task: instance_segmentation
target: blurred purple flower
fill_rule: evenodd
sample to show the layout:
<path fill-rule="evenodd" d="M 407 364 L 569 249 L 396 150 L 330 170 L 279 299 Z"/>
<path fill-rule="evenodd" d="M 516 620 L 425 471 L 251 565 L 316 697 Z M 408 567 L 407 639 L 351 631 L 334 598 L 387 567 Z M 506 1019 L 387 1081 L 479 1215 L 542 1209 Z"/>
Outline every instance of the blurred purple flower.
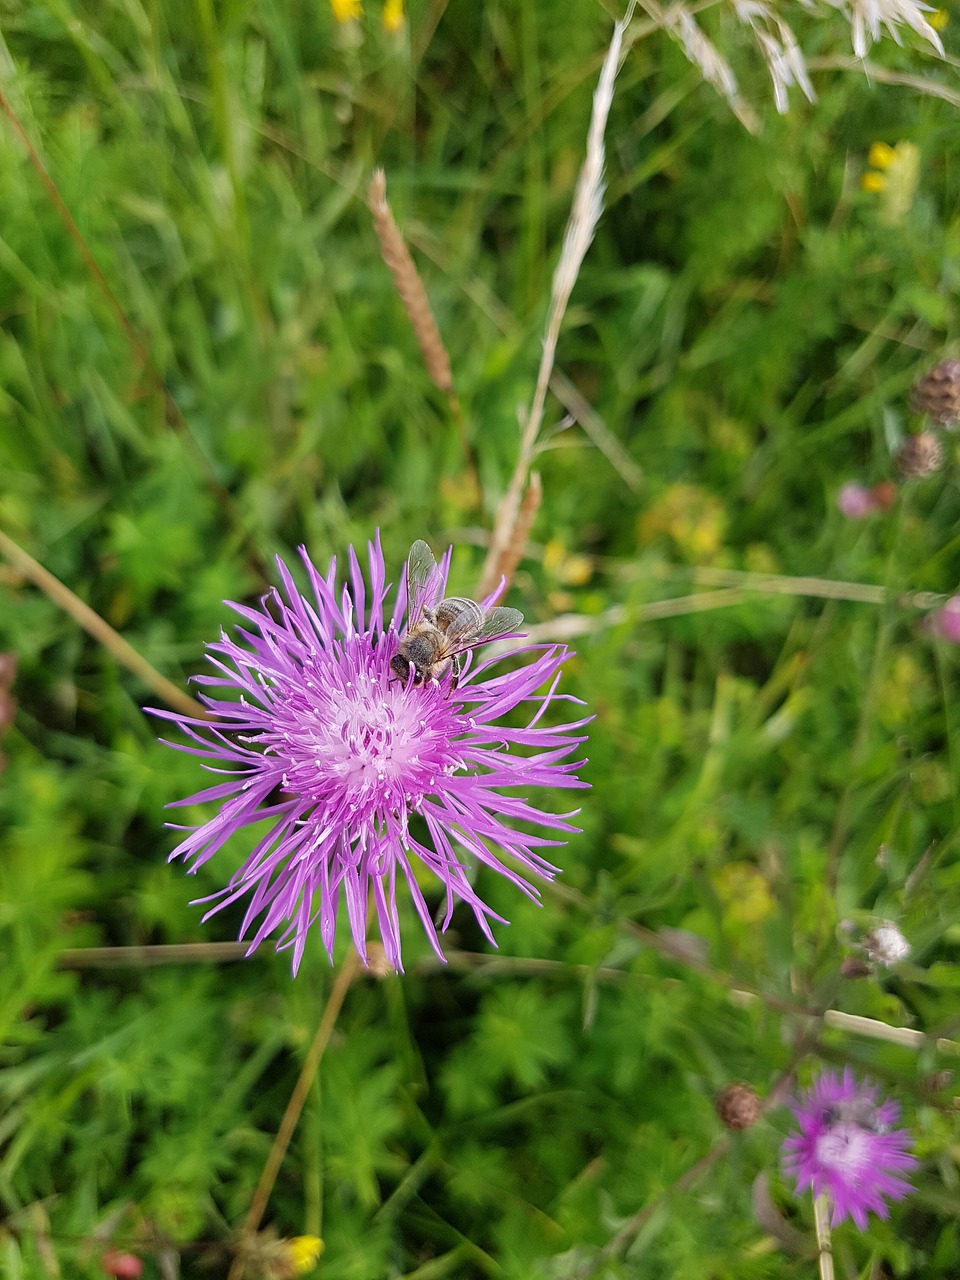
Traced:
<path fill-rule="evenodd" d="M 842 515 L 848 519 L 857 520 L 864 519 L 878 509 L 874 496 L 869 488 L 857 482 L 847 482 L 841 486 L 837 494 L 837 505 Z"/>
<path fill-rule="evenodd" d="M 898 1201 L 914 1190 L 900 1175 L 916 1169 L 918 1162 L 907 1150 L 912 1140 L 908 1129 L 892 1129 L 900 1114 L 899 1105 L 891 1101 L 877 1102 L 877 1088 L 871 1083 L 858 1081 L 848 1067 L 841 1076 L 823 1071 L 811 1088 L 790 1103 L 801 1132 L 788 1137 L 783 1144 L 783 1162 L 785 1173 L 796 1178 L 797 1193 L 811 1186 L 815 1197 L 825 1193 L 833 1204 L 833 1225 L 850 1216 L 861 1230 L 866 1228 L 868 1211 L 886 1219 L 889 1210 L 884 1198 Z"/>
<path fill-rule="evenodd" d="M 927 621 L 931 631 L 940 638 L 953 643 L 960 643 L 960 596 L 954 596 L 949 598 L 942 607 L 929 615 Z"/>
<path fill-rule="evenodd" d="M 285 926 L 276 949 L 292 946 L 294 974 L 300 965 L 309 930 L 318 919 L 322 942 L 332 959 L 339 903 L 343 895 L 354 944 L 365 964 L 368 902 L 372 899 L 387 960 L 396 970 L 402 967 L 396 887 L 404 879 L 432 947 L 442 957 L 434 922 L 418 881 L 417 862 L 434 873 L 446 891 L 445 931 L 457 900 L 467 903 L 488 940 L 495 945 L 489 921 L 506 922 L 477 897 L 467 872 L 471 860 L 499 872 L 534 900 L 540 895 L 524 876 L 550 880 L 558 871 L 536 850 L 565 843 L 507 825 L 540 826 L 565 835 L 578 830 L 566 820 L 505 791 L 517 788 L 586 786 L 573 775 L 582 762 L 567 759 L 585 738 L 577 733 L 590 717 L 555 726 L 540 722 L 556 694 L 566 647 L 528 645 L 514 651 L 529 658 L 524 666 L 494 674 L 501 657 L 465 662 L 459 685 L 403 682 L 391 672 L 406 604 L 405 584 L 400 586 L 391 616 L 385 620 L 385 569 L 379 539 L 369 546 L 369 602 L 359 562 L 350 548 L 350 581 L 338 594 L 335 559 L 324 578 L 300 548 L 311 591 L 301 595 L 284 563 L 277 559 L 284 595 L 275 589 L 255 608 L 230 604 L 254 628 L 207 646 L 218 675 L 197 677 L 196 682 L 240 694 L 230 701 L 201 695 L 213 718 L 207 720 L 165 711 L 153 712 L 178 725 L 195 744 L 167 743 L 211 762 L 202 766 L 229 779 L 174 804 L 217 801 L 219 812 L 180 843 L 170 858 L 184 857 L 194 873 L 237 832 L 265 821 L 271 825 L 224 889 L 204 900 L 217 902 L 203 919 L 248 894 L 250 899 L 239 936 L 251 935 L 251 953 L 277 926 Z M 501 718 L 525 704 L 535 709 L 523 727 L 505 727 Z M 444 590 L 450 553 L 438 573 L 437 589 Z"/>

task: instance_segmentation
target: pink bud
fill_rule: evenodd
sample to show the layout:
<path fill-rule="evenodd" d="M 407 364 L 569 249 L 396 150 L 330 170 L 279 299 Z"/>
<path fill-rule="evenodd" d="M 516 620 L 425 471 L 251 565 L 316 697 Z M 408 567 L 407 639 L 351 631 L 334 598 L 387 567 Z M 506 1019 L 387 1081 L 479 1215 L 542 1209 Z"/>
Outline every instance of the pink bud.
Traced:
<path fill-rule="evenodd" d="M 840 511 L 847 519 L 860 520 L 872 514 L 877 508 L 876 500 L 868 488 L 857 482 L 846 482 L 839 490 L 837 496 L 837 504 Z"/>
<path fill-rule="evenodd" d="M 960 643 L 960 596 L 952 596 L 941 608 L 930 615 L 929 624 L 934 634 L 943 639 L 952 643 Z"/>
<path fill-rule="evenodd" d="M 101 1264 L 105 1273 L 120 1280 L 137 1280 L 142 1275 L 144 1266 L 143 1261 L 135 1255 L 118 1250 L 112 1249 L 104 1253 L 101 1258 Z"/>

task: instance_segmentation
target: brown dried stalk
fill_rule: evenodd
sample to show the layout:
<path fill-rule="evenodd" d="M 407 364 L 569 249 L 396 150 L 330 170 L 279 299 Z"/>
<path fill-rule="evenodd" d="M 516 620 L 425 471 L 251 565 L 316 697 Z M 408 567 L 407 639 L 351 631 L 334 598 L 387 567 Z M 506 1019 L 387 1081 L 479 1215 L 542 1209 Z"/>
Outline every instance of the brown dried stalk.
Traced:
<path fill-rule="evenodd" d="M 396 289 L 413 328 L 430 378 L 447 399 L 451 415 L 456 426 L 477 501 L 482 501 L 482 489 L 476 455 L 467 436 L 453 382 L 450 360 L 432 312 L 427 294 L 401 232 L 396 223 L 386 195 L 385 172 L 379 168 L 374 171 L 368 191 L 368 205 L 371 211 L 383 258 L 391 273 Z"/>
<path fill-rule="evenodd" d="M 538 472 L 533 472 L 528 483 L 512 533 L 511 541 L 502 551 L 495 565 L 493 574 L 495 581 L 502 580 L 508 587 L 526 550 L 527 541 L 542 500 L 542 482 Z"/>
<path fill-rule="evenodd" d="M 242 1239 L 250 1239 L 258 1230 L 277 1176 L 318 1069 L 327 1047 L 348 990 L 360 971 L 360 960 L 353 950 L 337 973 L 312 1043 L 307 1054 L 250 1204 L 242 1230 Z M 238 1251 L 235 1255 L 226 1280 L 239 1280 L 244 1271 L 242 1252 Z"/>
<path fill-rule="evenodd" d="M 509 484 L 496 512 L 490 546 L 483 569 L 478 594 L 483 597 L 494 588 L 498 579 L 495 569 L 514 538 L 528 475 L 536 453 L 548 388 L 552 377 L 559 335 L 568 302 L 603 209 L 605 148 L 604 133 L 612 101 L 624 35 L 633 15 L 638 0 L 630 0 L 624 19 L 616 24 L 594 96 L 584 159 L 577 181 L 560 257 L 554 273 L 540 365 L 531 406 L 523 421 L 518 458 Z"/>
<path fill-rule="evenodd" d="M 409 318 L 422 353 L 427 371 L 435 385 L 451 399 L 454 395 L 450 361 L 434 318 L 423 284 L 387 201 L 385 172 L 376 168 L 370 182 L 368 200 L 384 261 L 392 274 L 396 289 Z"/>
<path fill-rule="evenodd" d="M 139 678 L 156 694 L 170 706 L 186 716 L 207 718 L 210 713 L 203 706 L 162 675 L 95 611 L 9 537 L 0 530 L 0 554 L 18 573 L 31 582 L 112 654 L 115 659 Z"/>

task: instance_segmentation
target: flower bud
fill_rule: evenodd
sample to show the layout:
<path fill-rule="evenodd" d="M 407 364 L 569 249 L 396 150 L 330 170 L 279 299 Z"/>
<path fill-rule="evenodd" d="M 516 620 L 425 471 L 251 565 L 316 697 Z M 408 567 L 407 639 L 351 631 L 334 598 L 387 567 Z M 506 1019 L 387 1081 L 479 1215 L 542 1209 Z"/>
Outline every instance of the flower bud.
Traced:
<path fill-rule="evenodd" d="M 942 607 L 929 615 L 926 622 L 930 630 L 941 639 L 954 643 L 960 643 L 960 595 L 955 595 L 948 599 Z"/>
<path fill-rule="evenodd" d="M 842 515 L 851 520 L 858 520 L 866 518 L 876 510 L 876 504 L 870 490 L 865 486 L 856 482 L 846 482 L 839 490 L 837 496 L 837 505 Z"/>
<path fill-rule="evenodd" d="M 943 464 L 944 454 L 942 445 L 934 433 L 929 430 L 906 437 L 897 454 L 897 462 L 900 472 L 907 478 L 924 478 L 937 472 Z"/>
<path fill-rule="evenodd" d="M 960 427 L 960 360 L 943 360 L 914 384 L 911 396 L 911 406 L 915 412 L 925 413 L 937 423 L 952 431 Z"/>
<path fill-rule="evenodd" d="M 143 1260 L 130 1253 L 115 1249 L 109 1249 L 101 1256 L 101 1265 L 105 1273 L 120 1280 L 137 1280 L 142 1275 L 144 1268 Z"/>
<path fill-rule="evenodd" d="M 722 1088 L 715 1098 L 715 1110 L 720 1120 L 728 1129 L 737 1131 L 752 1127 L 760 1117 L 762 1108 L 759 1097 L 751 1085 L 743 1082 L 733 1082 Z"/>
<path fill-rule="evenodd" d="M 872 961 L 885 967 L 891 967 L 908 956 L 912 950 L 910 945 L 896 924 L 891 921 L 883 921 L 863 938 L 863 948 Z"/>

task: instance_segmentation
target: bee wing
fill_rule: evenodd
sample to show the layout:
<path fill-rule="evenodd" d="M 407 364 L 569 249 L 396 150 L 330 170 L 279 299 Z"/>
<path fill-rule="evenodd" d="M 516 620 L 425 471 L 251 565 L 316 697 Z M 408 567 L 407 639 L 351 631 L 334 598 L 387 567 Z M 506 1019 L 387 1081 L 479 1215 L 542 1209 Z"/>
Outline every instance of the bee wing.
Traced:
<path fill-rule="evenodd" d="M 407 598 L 407 628 L 411 628 L 419 621 L 425 608 L 431 607 L 442 592 L 442 576 L 434 556 L 429 547 L 423 540 L 418 539 L 412 545 L 407 559 L 406 572 Z"/>
<path fill-rule="evenodd" d="M 517 630 L 523 621 L 523 614 L 514 608 L 496 607 L 484 611 L 479 626 L 475 615 L 467 611 L 447 628 L 446 638 L 452 650 L 461 650 L 473 647 Z"/>

